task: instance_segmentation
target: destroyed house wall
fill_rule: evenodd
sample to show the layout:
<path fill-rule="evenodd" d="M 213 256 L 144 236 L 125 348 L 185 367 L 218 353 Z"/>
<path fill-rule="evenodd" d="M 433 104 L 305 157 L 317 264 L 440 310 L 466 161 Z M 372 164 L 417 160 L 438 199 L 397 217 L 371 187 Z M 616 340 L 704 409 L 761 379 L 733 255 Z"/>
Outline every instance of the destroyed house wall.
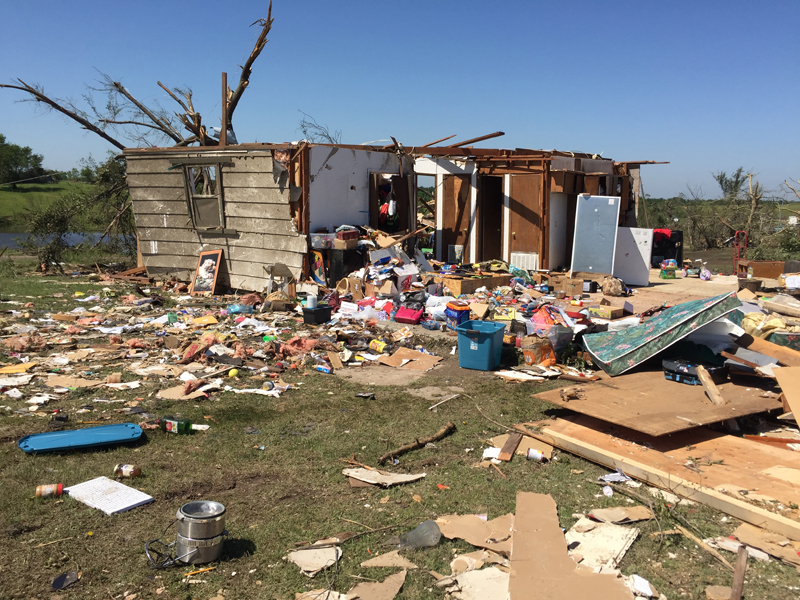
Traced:
<path fill-rule="evenodd" d="M 391 152 L 380 152 L 328 146 L 313 146 L 310 148 L 309 185 L 308 193 L 310 233 L 326 227 L 331 233 L 339 226 L 345 224 L 356 226 L 370 225 L 369 205 L 369 177 L 371 173 L 399 174 L 399 166 L 397 156 Z"/>
<path fill-rule="evenodd" d="M 273 264 L 284 264 L 299 276 L 307 248 L 305 236 L 298 233 L 292 221 L 289 200 L 289 186 L 282 188 L 273 176 L 273 163 L 271 151 L 195 152 L 187 153 L 126 151 L 128 181 L 143 260 L 149 275 L 174 275 L 182 279 L 191 279 L 200 251 L 222 249 L 225 263 L 220 282 L 233 288 L 261 291 L 269 278 L 265 268 Z M 189 165 L 201 161 L 206 164 L 216 159 L 222 164 L 218 178 L 223 198 L 224 231 L 196 228 L 189 209 L 189 192 L 185 184 L 183 164 Z"/>

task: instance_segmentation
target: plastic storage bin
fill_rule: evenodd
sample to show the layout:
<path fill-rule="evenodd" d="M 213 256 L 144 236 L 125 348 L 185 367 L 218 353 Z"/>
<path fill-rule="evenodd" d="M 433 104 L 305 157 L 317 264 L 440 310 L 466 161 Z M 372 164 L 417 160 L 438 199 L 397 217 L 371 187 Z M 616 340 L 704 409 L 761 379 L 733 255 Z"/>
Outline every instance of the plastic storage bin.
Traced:
<path fill-rule="evenodd" d="M 310 233 L 311 243 L 311 247 L 314 249 L 329 249 L 333 247 L 336 237 L 336 233 Z"/>
<path fill-rule="evenodd" d="M 320 324 L 329 322 L 331 320 L 332 308 L 329 306 L 319 306 L 316 308 L 303 308 L 303 318 L 305 324 Z"/>
<path fill-rule="evenodd" d="M 458 334 L 458 347 L 459 367 L 464 368 L 487 371 L 496 368 L 500 363 L 503 345 L 503 337 L 506 324 L 489 321 L 470 320 L 458 326 L 456 330 Z"/>

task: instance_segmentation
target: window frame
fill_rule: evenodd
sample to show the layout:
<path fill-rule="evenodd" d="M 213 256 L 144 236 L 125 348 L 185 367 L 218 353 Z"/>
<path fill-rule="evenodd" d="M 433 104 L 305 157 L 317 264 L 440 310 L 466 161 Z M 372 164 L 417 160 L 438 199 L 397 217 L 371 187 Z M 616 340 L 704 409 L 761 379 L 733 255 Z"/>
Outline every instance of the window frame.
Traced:
<path fill-rule="evenodd" d="M 220 157 L 212 158 L 191 158 L 171 161 L 174 168 L 181 167 L 183 172 L 184 190 L 188 212 L 194 229 L 201 233 L 236 234 L 234 230 L 226 229 L 225 200 L 223 177 L 223 167 L 233 167 L 234 163 Z M 191 169 L 199 169 L 213 167 L 217 170 L 215 179 L 216 191 L 213 195 L 202 195 L 195 192 L 191 185 Z M 217 198 L 220 225 L 216 227 L 206 227 L 199 225 L 200 220 L 195 198 Z"/>

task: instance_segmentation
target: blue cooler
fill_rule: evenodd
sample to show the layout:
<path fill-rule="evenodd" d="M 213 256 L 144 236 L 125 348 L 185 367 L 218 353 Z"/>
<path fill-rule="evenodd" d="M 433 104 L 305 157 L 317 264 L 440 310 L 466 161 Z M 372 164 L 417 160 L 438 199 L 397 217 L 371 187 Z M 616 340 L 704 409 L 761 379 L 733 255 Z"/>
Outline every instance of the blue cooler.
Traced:
<path fill-rule="evenodd" d="M 458 336 L 458 347 L 459 367 L 464 368 L 487 371 L 496 368 L 500 363 L 503 345 L 503 338 L 506 324 L 490 321 L 471 320 L 459 325 L 456 329 Z"/>

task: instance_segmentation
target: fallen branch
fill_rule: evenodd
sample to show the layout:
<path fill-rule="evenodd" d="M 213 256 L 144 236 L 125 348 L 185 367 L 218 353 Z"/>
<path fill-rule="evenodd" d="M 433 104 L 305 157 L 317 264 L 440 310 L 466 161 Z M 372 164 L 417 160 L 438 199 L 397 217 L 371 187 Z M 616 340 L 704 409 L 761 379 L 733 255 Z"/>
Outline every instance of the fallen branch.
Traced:
<path fill-rule="evenodd" d="M 456 425 L 452 422 L 447 422 L 437 433 L 430 437 L 421 439 L 417 438 L 414 442 L 405 445 L 384 454 L 378 460 L 378 464 L 383 465 L 387 460 L 414 450 L 425 447 L 428 443 L 432 443 L 440 440 L 446 437 L 456 431 Z"/>
<path fill-rule="evenodd" d="M 676 528 L 680 530 L 682 534 L 694 542 L 701 548 L 709 553 L 733 573 L 734 567 L 716 550 L 708 545 L 699 538 L 685 528 L 677 524 Z"/>

